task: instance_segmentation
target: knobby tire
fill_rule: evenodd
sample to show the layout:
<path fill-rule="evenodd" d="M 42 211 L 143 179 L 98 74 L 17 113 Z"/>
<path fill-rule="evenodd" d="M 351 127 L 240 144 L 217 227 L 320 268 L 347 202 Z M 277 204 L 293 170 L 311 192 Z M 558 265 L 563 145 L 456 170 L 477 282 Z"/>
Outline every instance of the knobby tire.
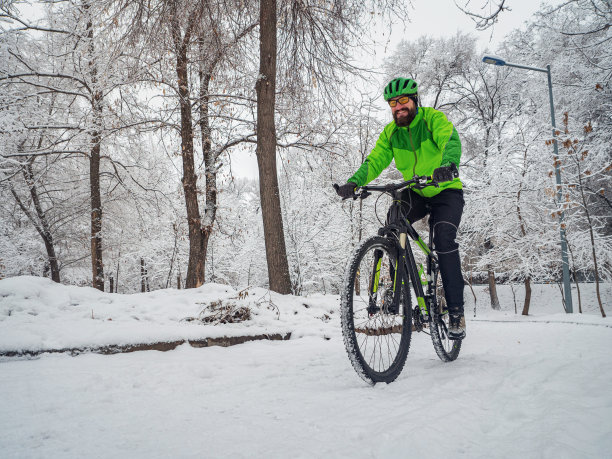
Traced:
<path fill-rule="evenodd" d="M 446 301 L 444 295 L 444 291 L 442 287 L 439 272 L 436 271 L 434 276 L 435 310 L 432 318 L 430 335 L 437 355 L 443 362 L 450 362 L 456 360 L 460 352 L 462 340 L 451 340 L 448 338 L 449 316 L 446 306 Z"/>
<path fill-rule="evenodd" d="M 355 249 L 346 269 L 341 300 L 341 315 L 342 329 L 345 346 L 352 365 L 360 377 L 371 385 L 381 382 L 389 383 L 395 380 L 402 371 L 409 351 L 412 329 L 412 318 L 408 283 L 401 286 L 400 306 L 398 311 L 389 310 L 391 301 L 396 262 L 398 258 L 398 248 L 391 239 L 375 236 L 365 240 Z M 373 294 L 372 285 L 377 285 Z"/>

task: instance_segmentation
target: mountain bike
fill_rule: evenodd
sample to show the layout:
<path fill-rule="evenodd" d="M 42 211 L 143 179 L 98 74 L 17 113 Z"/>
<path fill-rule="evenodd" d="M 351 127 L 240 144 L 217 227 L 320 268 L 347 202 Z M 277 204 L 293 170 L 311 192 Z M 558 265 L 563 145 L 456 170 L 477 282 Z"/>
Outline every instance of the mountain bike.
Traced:
<path fill-rule="evenodd" d="M 444 362 L 454 361 L 458 357 L 462 341 L 448 339 L 449 317 L 439 271 L 438 259 L 433 246 L 433 220 L 429 217 L 429 237 L 427 245 L 406 217 L 401 200 L 401 192 L 405 189 L 420 189 L 438 185 L 427 176 L 414 176 L 411 180 L 377 186 L 364 186 L 359 188 L 352 199 L 364 199 L 376 192 L 389 194 L 393 200 L 385 223 L 378 231 L 378 235 L 365 239 L 355 248 L 345 272 L 341 298 L 341 322 L 345 346 L 352 365 L 361 378 L 372 385 L 381 382 L 389 383 L 395 380 L 403 369 L 410 347 L 412 331 L 423 332 L 430 335 L 437 355 Z M 424 253 L 426 266 L 417 265 L 408 237 Z M 416 298 L 416 305 L 412 306 L 410 284 Z"/>

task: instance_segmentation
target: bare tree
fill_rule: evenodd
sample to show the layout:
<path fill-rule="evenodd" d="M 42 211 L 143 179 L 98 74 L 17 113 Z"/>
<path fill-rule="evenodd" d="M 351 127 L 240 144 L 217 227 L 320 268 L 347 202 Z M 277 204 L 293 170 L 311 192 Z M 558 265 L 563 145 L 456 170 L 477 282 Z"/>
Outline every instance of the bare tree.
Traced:
<path fill-rule="evenodd" d="M 500 14 L 505 11 L 511 11 L 510 7 L 506 5 L 506 0 L 484 0 L 478 11 L 473 8 L 475 8 L 472 4 L 472 0 L 462 0 L 461 5 L 455 0 L 455 6 L 463 12 L 474 21 L 477 30 L 485 30 L 493 26 L 497 23 Z"/>
<path fill-rule="evenodd" d="M 175 108 L 170 110 L 162 127 L 173 127 L 179 132 L 181 145 L 180 150 L 183 171 L 182 184 L 189 231 L 189 255 L 185 288 L 198 287 L 205 282 L 207 247 L 214 227 L 218 205 L 217 172 L 222 165 L 221 158 L 222 154 L 240 143 L 254 141 L 253 125 L 247 127 L 247 131 L 223 140 L 224 134 L 212 126 L 211 120 L 216 118 L 230 120 L 236 117 L 212 111 L 215 106 L 225 107 L 234 97 L 248 99 L 231 93 L 237 89 L 230 84 L 219 83 L 218 90 L 230 88 L 229 94 L 211 94 L 211 86 L 225 65 L 243 40 L 247 39 L 257 24 L 243 6 L 227 2 L 160 0 L 155 2 L 137 1 L 134 15 L 136 19 L 131 35 L 133 40 L 142 45 L 146 51 L 144 59 L 149 71 L 149 80 L 156 85 L 160 84 L 169 89 L 178 109 L 178 121 L 174 124 Z M 196 164 L 197 134 L 199 128 L 204 167 L 205 187 L 203 194 L 198 184 L 199 169 Z M 201 193 L 206 197 L 203 212 L 199 200 Z M 167 64 L 171 64 L 173 75 L 167 72 Z M 134 2 L 124 2 L 125 7 L 129 8 Z M 172 56 L 172 62 L 168 62 L 168 55 Z M 246 61 L 242 55 L 238 60 Z"/>
<path fill-rule="evenodd" d="M 593 129 L 591 125 L 584 126 L 584 138 L 580 139 L 569 137 L 569 115 L 566 111 L 564 115 L 565 137 L 561 143 L 566 154 L 564 155 L 575 171 L 568 186 L 563 208 L 572 207 L 571 203 L 572 199 L 571 192 L 575 190 L 577 194 L 577 201 L 574 206 L 579 208 L 580 213 L 584 215 L 585 223 L 589 235 L 591 256 L 593 264 L 592 270 L 595 277 L 596 293 L 600 311 L 602 317 L 606 317 L 602 302 L 600 290 L 600 269 L 598 265 L 598 259 L 595 240 L 596 222 L 590 209 L 593 201 L 588 198 L 589 193 L 585 186 L 586 181 L 594 176 L 606 176 L 612 170 L 612 166 L 609 162 L 609 155 L 601 155 L 590 153 L 586 146 Z M 565 174 L 571 173 L 569 168 L 565 168 Z M 590 158 L 595 155 L 595 159 Z"/>
<path fill-rule="evenodd" d="M 30 157 L 23 167 L 22 173 L 30 192 L 31 200 L 34 206 L 35 213 L 30 212 L 29 208 L 22 200 L 12 186 L 10 190 L 16 202 L 33 225 L 43 240 L 47 254 L 51 275 L 51 279 L 56 282 L 60 283 L 60 272 L 53 235 L 51 231 L 51 226 L 46 213 L 43 208 L 38 190 L 34 178 L 34 174 L 32 164 L 34 157 Z"/>
<path fill-rule="evenodd" d="M 58 35 L 69 38 L 63 45 L 65 49 L 61 51 L 52 48 L 46 58 L 35 60 L 16 51 L 9 51 L 13 58 L 20 64 L 20 68 L 13 72 L 0 77 L 0 81 L 15 85 L 27 86 L 32 89 L 31 97 L 43 97 L 47 94 L 53 94 L 52 103 L 56 104 L 60 96 L 69 107 L 77 98 L 89 104 L 89 114 L 84 125 L 65 125 L 54 123 L 42 125 L 47 132 L 56 131 L 55 140 L 49 141 L 49 135 L 40 136 L 40 141 L 34 143 L 29 151 L 23 151 L 23 143 L 18 153 L 11 155 L 17 157 L 28 156 L 24 170 L 27 177 L 26 182 L 33 181 L 32 166 L 33 157 L 59 153 L 88 155 L 89 159 L 91 243 L 92 284 L 96 288 L 104 290 L 104 274 L 102 256 L 102 204 L 100 188 L 100 167 L 102 132 L 103 90 L 99 84 L 98 63 L 100 56 L 95 43 L 93 17 L 96 13 L 92 12 L 90 2 L 84 1 L 79 5 L 70 5 L 59 14 L 66 13 L 61 24 L 53 17 L 48 18 L 49 25 L 44 27 L 30 24 L 9 9 L 3 10 L 2 16 L 13 24 L 17 24 L 16 31 L 20 33 L 27 31 L 41 32 L 49 36 L 49 42 L 52 47 L 54 36 Z M 89 147 L 85 143 L 77 144 L 76 150 L 65 147 L 81 133 L 85 133 L 88 137 Z M 72 67 L 67 64 L 68 60 L 64 60 L 58 65 L 56 55 L 63 55 L 73 56 Z M 50 233 L 43 230 L 45 245 L 50 242 Z M 42 131 L 40 126 L 32 126 L 34 130 Z M 52 104 L 49 109 L 49 116 L 54 112 Z M 72 131 L 75 135 L 65 135 L 66 131 Z M 32 193 L 33 187 L 28 185 Z"/>

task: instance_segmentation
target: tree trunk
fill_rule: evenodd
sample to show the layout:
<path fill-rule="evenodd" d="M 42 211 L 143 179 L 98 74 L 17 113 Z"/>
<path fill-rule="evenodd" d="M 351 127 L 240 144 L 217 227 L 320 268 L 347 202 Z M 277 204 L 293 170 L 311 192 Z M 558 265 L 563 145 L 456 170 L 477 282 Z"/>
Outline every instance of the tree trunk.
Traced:
<path fill-rule="evenodd" d="M 289 272 L 281 211 L 276 162 L 275 95 L 277 38 L 276 33 L 276 0 L 260 0 L 260 65 L 259 78 L 256 84 L 257 100 L 257 153 L 260 187 L 260 194 L 270 289 L 278 293 L 287 294 L 291 293 L 291 284 Z"/>
<path fill-rule="evenodd" d="M 141 292 L 144 293 L 146 289 L 145 288 L 145 278 L 144 265 L 144 261 L 142 257 L 140 260 L 140 266 L 141 270 L 140 274 L 141 282 Z"/>
<path fill-rule="evenodd" d="M 492 309 L 497 310 L 501 309 L 496 289 L 496 284 L 495 275 L 491 265 L 488 265 L 487 269 L 488 275 L 488 281 L 489 289 L 491 304 Z M 488 237 L 484 243 L 484 248 L 488 251 L 492 249 L 493 245 L 490 239 Z"/>
<path fill-rule="evenodd" d="M 40 223 L 41 232 L 40 234 L 43 240 L 46 250 L 48 258 L 49 266 L 51 273 L 51 279 L 55 282 L 60 283 L 60 271 L 55 251 L 55 247 L 53 237 L 51 233 L 49 222 L 40 202 L 39 195 L 35 183 L 31 162 L 28 162 L 25 167 L 26 181 L 30 190 L 30 194 Z"/>
<path fill-rule="evenodd" d="M 98 132 L 94 132 L 92 139 L 93 147 L 90 153 L 90 189 L 91 211 L 91 249 L 92 271 L 92 279 L 93 287 L 104 292 L 104 275 L 102 253 L 102 238 L 101 234 L 102 226 L 102 210 L 100 186 L 100 136 Z"/>
<path fill-rule="evenodd" d="M 176 69 L 178 82 L 181 122 L 181 137 L 183 168 L 183 175 L 182 182 L 186 205 L 189 234 L 189 255 L 187 275 L 185 288 L 195 288 L 201 286 L 204 282 L 204 240 L 198 203 L 197 178 L 195 171 L 192 117 L 192 109 L 189 94 L 187 46 L 190 38 L 186 37 L 179 42 L 175 37 L 176 53 Z M 173 26 L 178 35 L 178 25 L 174 21 Z"/>
<path fill-rule="evenodd" d="M 150 287 L 148 277 L 148 273 L 145 262 L 143 258 L 140 259 L 141 265 L 141 292 L 148 292 L 150 291 Z"/>
<path fill-rule="evenodd" d="M 117 258 L 117 266 L 115 278 L 115 293 L 119 292 L 118 291 L 118 284 L 120 268 L 120 253 L 119 251 Z"/>
<path fill-rule="evenodd" d="M 584 191 L 584 186 L 582 180 L 582 174 L 580 173 L 580 169 L 578 169 L 578 175 L 581 195 L 585 213 L 587 218 L 589 232 L 592 252 L 592 257 L 594 265 L 594 269 L 596 289 L 596 293 L 600 310 L 601 315 L 605 318 L 606 314 L 604 310 L 601 298 L 600 289 L 598 263 L 596 253 L 593 226 L 586 198 Z"/>
<path fill-rule="evenodd" d="M 205 195 L 206 199 L 204 217 L 204 223 L 202 226 L 202 243 L 203 275 L 205 275 L 205 265 L 209 240 L 212 233 L 217 211 L 217 169 L 216 165 L 217 159 L 215 154 L 212 150 L 211 132 L 209 116 L 209 88 L 213 73 L 209 72 L 199 71 L 200 87 L 200 128 L 202 140 L 202 146 L 205 169 Z"/>
<path fill-rule="evenodd" d="M 176 223 L 173 224 L 174 236 L 174 245 L 173 252 L 171 258 L 168 276 L 167 279 L 165 288 L 169 288 L 171 285 L 171 278 L 173 270 L 178 247 L 178 227 Z"/>
<path fill-rule="evenodd" d="M 600 291 L 599 273 L 595 248 L 595 244 L 594 240 L 593 229 L 589 215 L 588 216 L 590 237 L 591 241 L 592 257 L 594 264 L 594 269 L 596 288 L 596 293 L 600 310 L 601 315 L 605 318 L 606 314 L 603 308 Z"/>
<path fill-rule="evenodd" d="M 525 297 L 523 311 L 522 310 L 522 315 L 528 315 L 529 313 L 530 302 L 532 290 L 531 287 L 531 281 L 529 276 L 528 276 L 524 279 L 525 289 Z"/>
<path fill-rule="evenodd" d="M 32 164 L 34 157 L 31 157 L 24 166 L 23 171 L 24 178 L 29 190 L 36 213 L 36 219 L 25 206 L 15 191 L 11 187 L 11 191 L 17 203 L 33 225 L 43 240 L 47 254 L 48 260 L 48 268 L 51 272 L 51 279 L 55 282 L 60 283 L 60 271 L 55 251 L 55 247 L 53 237 L 51 233 L 50 226 L 47 216 L 43 210 L 37 188 L 35 182 Z"/>
<path fill-rule="evenodd" d="M 501 310 L 501 309 L 496 289 L 496 281 L 494 272 L 489 265 L 488 270 L 488 281 L 489 289 L 491 304 L 492 309 L 497 310 Z"/>
<path fill-rule="evenodd" d="M 89 71 L 93 92 L 91 102 L 94 128 L 91 134 L 90 167 L 90 194 L 91 216 L 91 242 L 92 280 L 93 287 L 104 292 L 104 276 L 102 246 L 102 210 L 100 182 L 101 140 L 102 114 L 102 103 L 103 95 L 97 88 L 97 64 L 95 60 L 94 37 L 92 20 L 90 18 L 87 23 L 87 37 L 89 41 Z M 83 5 L 85 10 L 89 12 L 90 4 L 86 1 Z"/>
<path fill-rule="evenodd" d="M 572 265 L 572 267 L 570 270 L 570 274 L 572 275 L 574 282 L 576 286 L 578 299 L 579 309 L 579 313 L 583 314 L 582 313 L 581 300 L 581 294 L 579 284 L 577 277 L 577 272 L 571 244 L 568 239 L 567 247 Z"/>
<path fill-rule="evenodd" d="M 486 169 L 487 165 L 488 158 L 490 145 L 489 141 L 491 128 L 486 128 L 485 131 L 485 146 L 484 155 L 483 168 Z"/>
<path fill-rule="evenodd" d="M 572 272 L 573 277 L 575 285 L 576 285 L 577 293 L 579 308 L 579 313 L 582 314 L 582 310 L 581 295 L 579 284 L 576 273 L 576 271 L 577 270 L 573 269 Z"/>
<path fill-rule="evenodd" d="M 521 315 L 528 315 L 529 311 L 531 295 L 531 280 L 529 275 L 527 275 L 524 280 L 525 288 L 525 297 L 523 310 Z M 523 220 L 521 211 L 520 202 L 521 195 L 522 189 L 522 182 L 517 193 L 517 213 L 520 225 L 521 233 L 524 238 L 526 235 L 526 227 Z M 522 175 L 523 180 L 526 174 L 527 168 L 527 155 L 528 149 L 525 149 L 524 154 L 524 161 Z"/>

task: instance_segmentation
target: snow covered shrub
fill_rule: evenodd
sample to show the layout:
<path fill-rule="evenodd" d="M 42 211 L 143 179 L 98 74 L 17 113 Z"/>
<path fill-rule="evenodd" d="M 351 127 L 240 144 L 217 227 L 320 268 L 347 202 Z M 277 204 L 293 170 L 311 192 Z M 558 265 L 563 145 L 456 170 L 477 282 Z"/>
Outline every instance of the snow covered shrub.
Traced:
<path fill-rule="evenodd" d="M 221 324 L 234 323 L 238 323 L 250 320 L 251 318 L 251 311 L 249 307 L 243 306 L 239 306 L 234 302 L 230 300 L 217 300 L 219 301 L 214 301 L 204 307 L 196 320 L 202 321 L 203 323 L 216 325 Z"/>

